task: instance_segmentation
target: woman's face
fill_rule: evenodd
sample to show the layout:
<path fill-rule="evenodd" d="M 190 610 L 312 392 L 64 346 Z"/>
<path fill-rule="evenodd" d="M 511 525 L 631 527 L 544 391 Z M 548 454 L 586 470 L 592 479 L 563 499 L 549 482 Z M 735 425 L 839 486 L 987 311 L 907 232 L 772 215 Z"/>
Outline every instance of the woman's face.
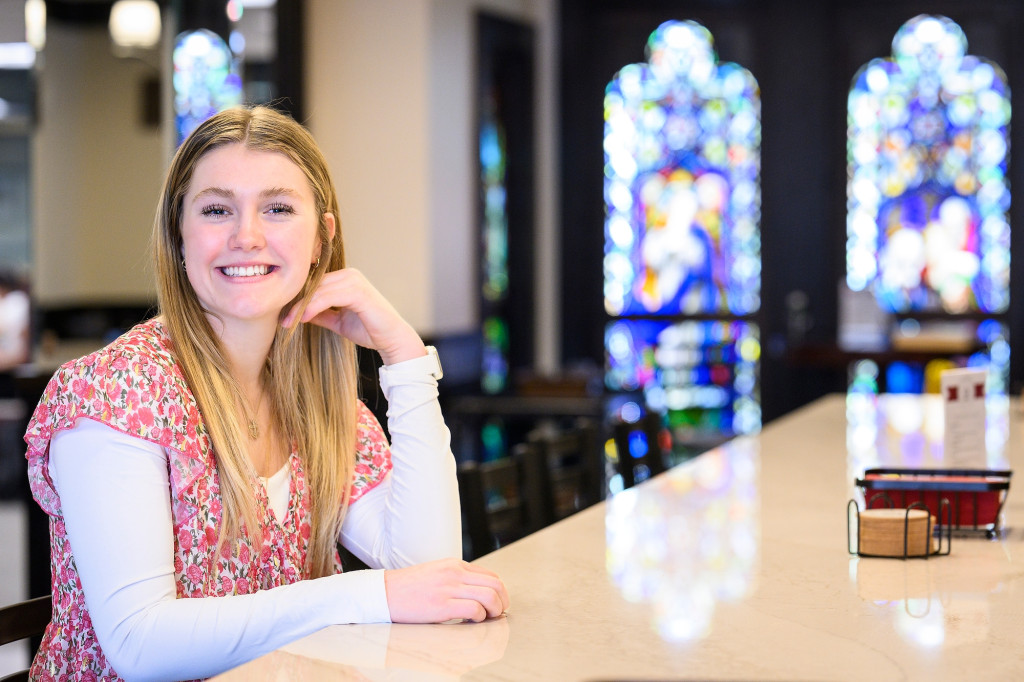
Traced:
<path fill-rule="evenodd" d="M 182 222 L 183 255 L 188 278 L 205 310 L 216 315 L 228 326 L 234 321 L 278 320 L 281 311 L 300 291 L 321 248 L 317 230 L 319 219 L 310 185 L 302 170 L 283 153 L 248 149 L 238 142 L 213 149 L 202 156 L 195 168 L 191 182 L 183 201 Z M 329 230 L 333 238 L 334 217 L 325 213 Z"/>

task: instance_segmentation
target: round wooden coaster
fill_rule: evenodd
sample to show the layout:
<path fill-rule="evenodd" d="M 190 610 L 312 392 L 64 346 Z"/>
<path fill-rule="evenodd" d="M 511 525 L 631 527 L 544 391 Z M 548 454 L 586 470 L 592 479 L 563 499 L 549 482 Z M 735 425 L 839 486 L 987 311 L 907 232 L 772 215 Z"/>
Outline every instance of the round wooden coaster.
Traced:
<path fill-rule="evenodd" d="M 858 516 L 859 530 L 859 540 L 858 553 L 862 555 L 894 557 L 913 556 L 922 556 L 928 553 L 937 551 L 937 546 L 929 531 L 935 528 L 935 519 L 923 509 L 871 509 L 860 512 Z"/>

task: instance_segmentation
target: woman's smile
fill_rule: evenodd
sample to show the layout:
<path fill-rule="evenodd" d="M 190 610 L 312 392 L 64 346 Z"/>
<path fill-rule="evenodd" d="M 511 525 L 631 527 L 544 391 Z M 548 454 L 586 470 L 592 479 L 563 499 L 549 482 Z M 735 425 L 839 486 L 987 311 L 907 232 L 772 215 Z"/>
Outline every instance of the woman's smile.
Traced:
<path fill-rule="evenodd" d="M 234 279 L 244 278 L 249 279 L 269 274 L 275 269 L 274 266 L 262 265 L 253 265 L 243 266 L 227 266 L 218 268 L 224 276 Z"/>

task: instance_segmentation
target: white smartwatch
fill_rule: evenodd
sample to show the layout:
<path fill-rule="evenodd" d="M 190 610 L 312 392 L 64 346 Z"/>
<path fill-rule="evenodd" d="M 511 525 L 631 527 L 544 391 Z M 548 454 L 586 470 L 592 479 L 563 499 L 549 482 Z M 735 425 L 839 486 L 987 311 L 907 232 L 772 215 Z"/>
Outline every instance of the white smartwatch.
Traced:
<path fill-rule="evenodd" d="M 398 376 L 411 379 L 422 378 L 424 374 L 428 374 L 438 381 L 443 377 L 443 371 L 436 348 L 432 346 L 426 346 L 427 355 L 391 365 L 382 366 L 379 370 L 379 378 L 382 391 L 386 394 L 390 387 L 389 377 L 394 377 Z"/>
<path fill-rule="evenodd" d="M 443 370 L 438 353 L 435 347 L 431 345 L 425 346 L 427 353 L 425 357 L 429 360 L 430 366 L 430 374 L 435 380 L 440 381 L 443 377 Z"/>

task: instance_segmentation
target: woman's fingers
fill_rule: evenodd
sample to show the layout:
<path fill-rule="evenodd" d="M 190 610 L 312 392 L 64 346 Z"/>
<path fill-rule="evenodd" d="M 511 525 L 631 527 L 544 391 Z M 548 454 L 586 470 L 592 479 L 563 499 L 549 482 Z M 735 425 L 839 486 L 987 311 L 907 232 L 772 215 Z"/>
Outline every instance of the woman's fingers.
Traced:
<path fill-rule="evenodd" d="M 469 585 L 464 593 L 463 599 L 470 601 L 480 607 L 485 617 L 496 617 L 502 614 L 507 608 L 507 604 L 498 590 L 488 587 Z"/>
<path fill-rule="evenodd" d="M 347 307 L 353 305 L 355 293 L 354 288 L 355 280 L 359 278 L 358 272 L 347 269 L 327 273 L 310 298 L 308 303 L 302 313 L 299 321 L 308 322 L 321 313 L 332 308 Z M 295 303 L 282 320 L 284 327 L 294 323 L 299 313 L 300 303 Z"/>
<path fill-rule="evenodd" d="M 475 594 L 485 594 L 473 588 L 479 588 L 486 589 L 488 595 L 494 595 L 497 600 L 496 605 L 492 608 L 488 606 L 488 612 L 492 615 L 498 615 L 509 607 L 510 601 L 506 587 L 497 574 L 487 569 L 471 564 L 465 563 L 464 567 L 468 572 L 466 579 L 467 585 Z"/>
<path fill-rule="evenodd" d="M 488 617 L 488 613 L 484 607 L 478 602 L 471 600 L 463 599 L 465 600 L 451 600 L 450 604 L 451 616 L 444 620 L 452 620 L 456 619 L 465 620 L 469 620 L 475 622 L 481 622 Z"/>
<path fill-rule="evenodd" d="M 499 615 L 508 607 L 509 599 L 505 586 L 496 574 L 456 559 L 446 559 L 385 572 L 386 595 L 393 622 L 442 622 L 455 619 L 481 620 Z"/>
<path fill-rule="evenodd" d="M 421 340 L 415 331 L 359 271 L 347 268 L 326 274 L 299 317 L 298 305 L 294 306 L 281 321 L 287 327 L 298 321 L 322 326 L 362 346 L 378 350 L 387 365 L 426 354 Z"/>

